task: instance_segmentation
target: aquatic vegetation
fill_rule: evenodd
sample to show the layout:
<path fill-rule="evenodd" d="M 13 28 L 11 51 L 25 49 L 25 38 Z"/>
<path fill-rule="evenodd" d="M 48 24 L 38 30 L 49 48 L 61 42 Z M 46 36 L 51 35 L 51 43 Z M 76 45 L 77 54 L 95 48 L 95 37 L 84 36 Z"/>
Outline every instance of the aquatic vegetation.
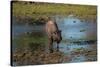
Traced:
<path fill-rule="evenodd" d="M 39 32 L 34 33 L 36 32 L 29 34 L 25 34 L 24 36 L 24 34 L 19 37 L 14 38 L 12 42 L 16 43 L 17 45 L 16 44 L 17 48 L 23 48 L 23 46 L 26 47 L 31 47 L 33 50 L 33 48 L 36 49 L 39 47 L 43 47 L 47 42 L 47 38 L 44 34 L 40 32 Z M 14 45 L 15 45 L 15 44 L 14 43 Z"/>
<path fill-rule="evenodd" d="M 75 56 L 74 55 L 80 56 L 81 55 L 82 55 L 86 58 L 85 61 L 96 61 L 97 59 L 97 49 L 93 48 L 96 47 L 95 43 L 93 46 L 95 46 L 91 48 L 93 49 L 80 48 L 74 49 L 75 50 L 71 51 L 71 55 Z"/>
<path fill-rule="evenodd" d="M 79 31 L 82 32 L 86 31 L 87 30 L 83 29 L 81 30 Z"/>

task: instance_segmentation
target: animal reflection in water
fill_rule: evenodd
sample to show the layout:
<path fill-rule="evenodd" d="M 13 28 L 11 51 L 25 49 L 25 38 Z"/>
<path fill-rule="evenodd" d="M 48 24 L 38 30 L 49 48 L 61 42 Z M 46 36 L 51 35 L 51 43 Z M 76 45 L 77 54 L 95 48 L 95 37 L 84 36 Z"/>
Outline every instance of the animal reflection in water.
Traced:
<path fill-rule="evenodd" d="M 57 44 L 57 51 L 59 51 L 59 43 L 61 42 L 62 38 L 61 34 L 61 30 L 59 30 L 59 29 L 56 22 L 49 17 L 48 18 L 45 28 L 46 28 L 46 32 L 48 37 L 48 42 L 49 50 L 52 54 L 53 50 L 53 43 L 56 42 Z"/>

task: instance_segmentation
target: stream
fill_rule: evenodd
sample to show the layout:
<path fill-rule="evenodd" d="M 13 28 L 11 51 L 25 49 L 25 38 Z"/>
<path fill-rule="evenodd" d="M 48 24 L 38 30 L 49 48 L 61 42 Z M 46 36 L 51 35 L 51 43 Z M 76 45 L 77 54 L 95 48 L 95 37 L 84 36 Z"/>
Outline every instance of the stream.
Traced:
<path fill-rule="evenodd" d="M 73 16 L 70 16 L 70 15 L 66 17 L 56 17 L 56 21 L 59 28 L 62 32 L 62 38 L 63 38 L 60 44 L 59 45 L 60 49 L 59 47 L 59 50 L 64 53 L 65 57 L 66 55 L 72 58 L 70 60 L 69 62 L 83 62 L 87 60 L 87 57 L 84 55 L 80 55 L 82 54 L 78 55 L 77 54 L 73 56 L 72 57 L 72 53 L 74 50 L 81 49 L 81 48 L 86 50 L 90 50 L 90 51 L 94 49 L 92 46 L 97 45 L 93 43 L 87 43 L 87 41 L 93 39 L 91 40 L 96 40 L 97 34 L 97 26 L 96 22 L 91 22 L 93 21 L 89 22 L 83 21 Z M 33 25 L 35 26 L 31 25 L 27 25 L 23 24 L 24 25 L 13 24 L 12 29 L 12 38 L 15 38 L 21 35 L 26 32 L 35 32 L 40 31 L 44 29 L 44 26 L 42 25 Z M 79 41 L 82 43 L 73 43 L 77 41 Z M 12 43 L 14 44 L 13 48 L 16 48 L 16 44 Z M 91 59 L 95 58 L 94 59 L 97 57 L 93 57 Z M 54 45 L 54 47 L 55 49 L 56 45 Z"/>

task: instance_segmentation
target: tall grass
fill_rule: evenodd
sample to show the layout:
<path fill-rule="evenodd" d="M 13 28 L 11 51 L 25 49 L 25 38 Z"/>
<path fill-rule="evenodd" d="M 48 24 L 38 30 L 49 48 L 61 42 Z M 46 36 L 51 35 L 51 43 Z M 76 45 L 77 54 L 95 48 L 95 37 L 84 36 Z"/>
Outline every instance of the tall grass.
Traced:
<path fill-rule="evenodd" d="M 53 15 L 62 15 L 66 16 L 70 14 L 73 14 L 79 17 L 86 18 L 92 18 L 90 19 L 95 18 L 96 18 L 97 10 L 96 9 L 97 7 L 96 6 L 82 5 L 76 5 L 72 4 L 74 5 L 68 4 L 63 4 L 49 3 L 31 3 L 25 2 L 25 3 L 22 1 L 18 2 L 12 2 L 12 10 L 13 16 L 26 16 L 33 17 L 33 18 L 37 16 L 45 16 L 43 15 L 47 16 L 50 15 L 48 16 Z"/>

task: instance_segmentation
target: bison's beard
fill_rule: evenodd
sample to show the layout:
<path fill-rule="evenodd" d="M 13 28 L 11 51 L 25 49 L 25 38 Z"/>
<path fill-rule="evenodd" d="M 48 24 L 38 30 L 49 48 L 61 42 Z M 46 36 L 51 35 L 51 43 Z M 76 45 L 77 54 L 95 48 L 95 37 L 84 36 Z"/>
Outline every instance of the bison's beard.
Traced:
<path fill-rule="evenodd" d="M 58 37 L 53 37 L 53 41 L 57 42 L 59 44 L 61 42 L 62 38 Z"/>
<path fill-rule="evenodd" d="M 58 39 L 57 41 L 58 45 L 60 43 L 62 39 Z"/>
<path fill-rule="evenodd" d="M 58 32 L 52 34 L 53 41 L 58 42 L 56 43 L 60 43 L 60 42 L 62 39 L 62 37 L 60 33 L 59 32 L 57 33 Z"/>

